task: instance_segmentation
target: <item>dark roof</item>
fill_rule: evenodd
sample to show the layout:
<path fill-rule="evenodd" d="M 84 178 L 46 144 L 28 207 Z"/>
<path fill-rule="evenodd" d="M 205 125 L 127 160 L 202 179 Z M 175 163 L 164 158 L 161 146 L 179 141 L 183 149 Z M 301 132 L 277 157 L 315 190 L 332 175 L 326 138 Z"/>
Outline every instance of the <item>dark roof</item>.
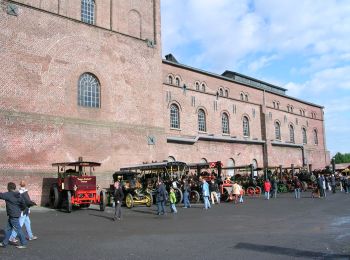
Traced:
<path fill-rule="evenodd" d="M 163 162 L 151 163 L 135 165 L 124 167 L 120 168 L 120 171 L 142 170 L 160 170 L 165 168 L 178 167 L 186 167 L 186 163 L 178 161 L 173 161 L 175 162 Z"/>
<path fill-rule="evenodd" d="M 81 161 L 77 161 L 75 162 L 65 162 L 57 163 L 53 163 L 52 166 L 60 166 L 64 167 L 69 166 L 75 166 L 90 167 L 94 167 L 101 166 L 101 163 L 93 162 Z"/>

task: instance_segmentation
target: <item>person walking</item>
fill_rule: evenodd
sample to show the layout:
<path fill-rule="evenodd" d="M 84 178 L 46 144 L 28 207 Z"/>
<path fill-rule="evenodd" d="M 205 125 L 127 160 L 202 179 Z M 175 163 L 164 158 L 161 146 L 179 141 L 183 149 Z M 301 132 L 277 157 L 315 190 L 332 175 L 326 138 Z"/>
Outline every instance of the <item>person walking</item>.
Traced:
<path fill-rule="evenodd" d="M 37 239 L 37 236 L 34 236 L 31 227 L 31 221 L 29 216 L 30 214 L 30 207 L 34 206 L 37 204 L 35 202 L 30 199 L 26 185 L 25 181 L 21 180 L 20 185 L 19 192 L 25 203 L 26 207 L 24 211 L 22 211 L 21 216 L 19 219 L 20 226 L 23 227 L 24 224 L 25 226 L 28 237 L 26 238 L 31 241 Z M 17 233 L 13 228 L 9 241 L 14 243 L 18 242 L 16 238 L 17 237 Z"/>
<path fill-rule="evenodd" d="M 319 198 L 324 197 L 324 193 L 323 184 L 322 176 L 320 173 L 317 180 L 317 185 L 319 190 L 320 196 L 321 197 Z"/>
<path fill-rule="evenodd" d="M 219 205 L 219 203 L 218 195 L 217 194 L 219 190 L 218 185 L 214 180 L 213 178 L 210 182 L 209 187 L 210 193 L 212 204 L 215 204 L 215 200 Z"/>
<path fill-rule="evenodd" d="M 11 236 L 12 230 L 16 231 L 19 237 L 20 241 L 20 245 L 15 246 L 20 249 L 26 248 L 27 243 L 28 243 L 22 230 L 19 221 L 20 216 L 22 211 L 26 209 L 26 205 L 24 201 L 19 192 L 16 192 L 16 186 L 14 182 L 9 182 L 7 186 L 8 192 L 0 193 L 0 199 L 5 200 L 6 205 L 6 209 L 8 217 L 8 221 L 7 225 L 5 229 L 5 237 L 1 243 L 0 242 L 0 247 L 5 247 L 8 245 L 10 236 Z"/>
<path fill-rule="evenodd" d="M 269 200 L 270 196 L 271 184 L 269 180 L 270 179 L 266 179 L 264 183 L 265 199 L 268 200 Z"/>
<path fill-rule="evenodd" d="M 174 190 L 174 188 L 170 188 L 169 198 L 170 202 L 170 207 L 171 213 L 177 214 L 175 213 L 177 213 L 176 204 L 175 206 L 176 200 L 176 196 Z"/>
<path fill-rule="evenodd" d="M 294 187 L 295 197 L 296 199 L 300 199 L 301 195 L 300 196 L 301 190 L 301 186 L 302 186 L 300 181 L 297 176 L 295 176 L 294 183 Z"/>
<path fill-rule="evenodd" d="M 159 180 L 158 183 L 158 185 L 156 193 L 157 211 L 157 215 L 165 215 L 165 202 L 166 202 L 168 198 L 168 194 L 165 188 L 165 186 L 162 181 L 163 180 Z"/>
<path fill-rule="evenodd" d="M 234 183 L 232 187 L 233 198 L 234 200 L 234 204 L 237 204 L 241 193 L 241 188 L 239 184 L 238 185 L 237 181 L 234 181 Z"/>
<path fill-rule="evenodd" d="M 278 186 L 278 180 L 276 176 L 274 176 L 272 180 L 272 190 L 273 192 L 272 196 L 273 198 L 277 198 Z"/>
<path fill-rule="evenodd" d="M 121 186 L 119 181 L 116 181 L 114 184 L 114 194 L 115 210 L 113 220 L 114 222 L 116 219 L 121 220 L 121 217 L 122 213 L 121 208 L 122 202 L 124 198 L 124 193 Z"/>
<path fill-rule="evenodd" d="M 183 195 L 184 197 L 183 199 L 184 203 L 184 208 L 190 208 L 191 206 L 189 198 L 191 190 L 191 187 L 187 179 L 186 181 L 185 179 L 184 184 L 184 189 L 183 187 L 184 191 Z"/>
<path fill-rule="evenodd" d="M 240 188 L 240 192 L 239 203 L 243 203 L 244 202 L 243 199 L 244 194 L 244 190 L 242 186 L 238 184 Z"/>
<path fill-rule="evenodd" d="M 325 198 L 327 197 L 326 193 L 328 192 L 326 192 L 327 188 L 326 183 L 326 179 L 324 175 L 322 173 L 321 178 L 322 182 L 323 194 Z"/>
<path fill-rule="evenodd" d="M 209 200 L 209 194 L 210 196 L 209 190 L 209 186 L 205 179 L 202 179 L 202 194 L 204 202 L 204 209 L 212 208 L 211 207 Z"/>
<path fill-rule="evenodd" d="M 333 195 L 335 192 L 336 194 L 336 182 L 334 174 L 332 174 L 330 178 L 330 182 Z"/>

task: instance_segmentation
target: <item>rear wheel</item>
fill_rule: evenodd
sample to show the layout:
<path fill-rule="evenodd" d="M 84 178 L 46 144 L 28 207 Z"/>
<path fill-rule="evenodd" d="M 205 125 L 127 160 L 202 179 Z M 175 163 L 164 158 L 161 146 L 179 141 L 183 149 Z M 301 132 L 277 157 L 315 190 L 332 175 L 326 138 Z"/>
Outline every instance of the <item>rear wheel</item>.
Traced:
<path fill-rule="evenodd" d="M 190 192 L 190 196 L 189 200 L 190 198 L 190 203 L 198 203 L 200 199 L 200 194 L 197 192 L 199 191 L 193 190 Z"/>
<path fill-rule="evenodd" d="M 126 204 L 127 208 L 132 208 L 134 204 L 134 201 L 132 196 L 130 193 L 126 195 Z"/>
<path fill-rule="evenodd" d="M 183 195 L 182 191 L 178 188 L 174 188 L 174 190 L 176 198 L 176 204 L 181 203 L 183 199 Z"/>
<path fill-rule="evenodd" d="M 255 194 L 256 196 L 260 196 L 262 192 L 261 188 L 258 186 L 256 186 L 255 189 Z"/>
<path fill-rule="evenodd" d="M 61 199 L 60 193 L 56 184 L 55 184 L 51 186 L 50 191 L 50 207 L 54 209 L 60 208 L 59 207 Z"/>
<path fill-rule="evenodd" d="M 255 188 L 251 186 L 249 186 L 246 191 L 247 195 L 250 196 L 254 196 L 255 192 Z"/>
<path fill-rule="evenodd" d="M 100 211 L 104 211 L 106 207 L 107 203 L 107 199 L 106 194 L 104 190 L 103 189 L 100 193 L 100 201 L 99 205 L 100 207 Z"/>
<path fill-rule="evenodd" d="M 72 211 L 72 206 L 71 195 L 71 191 L 67 191 L 66 198 L 66 204 L 67 202 L 66 209 L 67 213 L 71 213 Z"/>
<path fill-rule="evenodd" d="M 153 203 L 153 199 L 151 194 L 147 194 L 145 195 L 146 201 L 146 205 L 147 207 L 151 207 Z"/>

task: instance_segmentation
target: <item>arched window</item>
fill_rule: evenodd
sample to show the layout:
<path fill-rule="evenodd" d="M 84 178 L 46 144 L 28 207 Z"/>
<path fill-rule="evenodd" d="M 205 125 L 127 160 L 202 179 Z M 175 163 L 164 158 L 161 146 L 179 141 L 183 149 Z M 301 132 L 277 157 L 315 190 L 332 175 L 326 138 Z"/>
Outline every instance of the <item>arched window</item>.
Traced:
<path fill-rule="evenodd" d="M 206 132 L 206 118 L 204 110 L 200 109 L 198 111 L 198 130 L 204 132 Z"/>
<path fill-rule="evenodd" d="M 170 74 L 168 77 L 168 82 L 171 86 L 173 83 L 173 78 Z"/>
<path fill-rule="evenodd" d="M 314 144 L 317 145 L 318 145 L 318 134 L 316 129 L 314 129 L 313 132 L 314 140 Z"/>
<path fill-rule="evenodd" d="M 229 160 L 228 158 L 227 167 L 233 167 L 235 166 L 235 162 L 231 157 Z M 227 175 L 230 176 L 234 176 L 235 172 L 235 170 L 233 169 L 228 169 L 227 171 Z"/>
<path fill-rule="evenodd" d="M 273 101 L 273 108 L 276 108 L 276 103 L 277 102 Z"/>
<path fill-rule="evenodd" d="M 205 92 L 206 91 L 206 87 L 204 83 L 202 83 L 202 92 Z"/>
<path fill-rule="evenodd" d="M 248 94 L 245 94 L 245 101 L 248 101 Z"/>
<path fill-rule="evenodd" d="M 221 87 L 219 90 L 219 95 L 222 96 L 223 96 L 223 89 Z"/>
<path fill-rule="evenodd" d="M 223 113 L 222 116 L 222 133 L 227 134 L 229 134 L 229 119 L 227 114 L 225 113 Z"/>
<path fill-rule="evenodd" d="M 95 22 L 95 1 L 93 0 L 82 0 L 81 3 L 81 21 L 85 23 L 92 24 L 96 23 Z"/>
<path fill-rule="evenodd" d="M 295 143 L 294 133 L 294 129 L 293 125 L 290 125 L 289 128 L 290 137 L 290 141 L 291 143 Z"/>
<path fill-rule="evenodd" d="M 179 110 L 178 106 L 174 104 L 172 104 L 170 108 L 170 126 L 171 128 L 175 128 L 179 129 L 180 127 Z"/>
<path fill-rule="evenodd" d="M 242 93 L 240 93 L 240 98 L 243 102 L 244 100 L 244 94 Z"/>
<path fill-rule="evenodd" d="M 292 106 L 290 106 L 290 112 L 293 113 L 294 107 Z"/>
<path fill-rule="evenodd" d="M 280 123 L 279 122 L 275 122 L 275 139 L 277 140 L 281 140 L 281 139 Z"/>
<path fill-rule="evenodd" d="M 200 163 L 207 163 L 208 162 L 206 158 L 201 158 Z"/>
<path fill-rule="evenodd" d="M 167 161 L 170 162 L 175 162 L 176 161 L 175 157 L 172 156 L 168 156 L 168 157 Z"/>
<path fill-rule="evenodd" d="M 200 90 L 200 86 L 198 82 L 195 83 L 196 90 L 200 91 L 198 90 Z"/>
<path fill-rule="evenodd" d="M 278 103 L 277 101 L 277 109 L 279 109 L 280 105 L 279 101 Z"/>
<path fill-rule="evenodd" d="M 248 137 L 250 135 L 249 124 L 249 120 L 245 115 L 243 118 L 243 136 Z"/>
<path fill-rule="evenodd" d="M 180 79 L 177 77 L 176 76 L 175 82 L 176 86 L 180 86 Z"/>
<path fill-rule="evenodd" d="M 225 97 L 228 97 L 229 94 L 227 88 L 225 91 Z"/>
<path fill-rule="evenodd" d="M 79 106 L 100 108 L 100 85 L 99 81 L 96 76 L 90 73 L 85 73 L 80 76 L 78 84 L 78 104 Z"/>
<path fill-rule="evenodd" d="M 302 128 L 302 132 L 303 144 L 307 144 L 307 133 L 305 128 Z"/>

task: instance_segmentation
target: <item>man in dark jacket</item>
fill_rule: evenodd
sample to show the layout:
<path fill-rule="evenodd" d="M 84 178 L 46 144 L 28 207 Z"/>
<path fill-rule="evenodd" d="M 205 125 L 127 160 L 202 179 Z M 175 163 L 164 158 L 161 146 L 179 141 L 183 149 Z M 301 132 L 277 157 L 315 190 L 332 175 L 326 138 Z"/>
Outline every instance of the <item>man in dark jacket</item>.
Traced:
<path fill-rule="evenodd" d="M 121 220 L 121 208 L 122 202 L 124 198 L 124 194 L 121 186 L 120 185 L 119 181 L 116 181 L 114 185 L 115 188 L 114 193 L 115 211 L 113 220 L 115 221 L 116 219 Z"/>
<path fill-rule="evenodd" d="M 0 193 L 0 199 L 5 200 L 6 204 L 6 208 L 8 217 L 8 222 L 7 226 L 5 230 L 5 236 L 4 240 L 0 244 L 1 247 L 5 247 L 8 245 L 10 236 L 11 236 L 12 230 L 16 231 L 19 237 L 21 245 L 15 246 L 21 249 L 26 248 L 27 242 L 24 235 L 19 222 L 19 218 L 22 212 L 26 207 L 25 203 L 19 192 L 16 192 L 16 185 L 11 182 L 7 184 L 8 192 Z"/>
<path fill-rule="evenodd" d="M 156 198 L 157 206 L 157 214 L 160 215 L 162 214 L 163 216 L 165 213 L 165 203 L 167 200 L 168 194 L 166 190 L 165 186 L 161 180 L 159 180 L 158 183 Z"/>

